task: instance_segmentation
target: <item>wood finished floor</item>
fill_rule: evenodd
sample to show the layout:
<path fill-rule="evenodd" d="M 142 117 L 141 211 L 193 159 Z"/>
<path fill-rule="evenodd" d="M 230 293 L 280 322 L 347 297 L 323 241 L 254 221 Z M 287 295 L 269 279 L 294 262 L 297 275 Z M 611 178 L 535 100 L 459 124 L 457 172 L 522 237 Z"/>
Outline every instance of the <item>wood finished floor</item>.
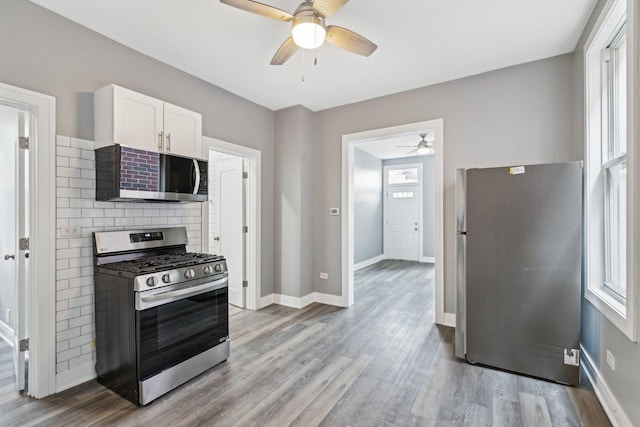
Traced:
<path fill-rule="evenodd" d="M 592 391 L 585 387 L 571 387 L 468 364 L 453 357 L 453 329 L 434 326 L 434 307 L 433 269 L 432 265 L 400 261 L 384 261 L 356 272 L 356 305 L 348 309 L 315 304 L 300 310 L 275 305 L 259 311 L 232 310 L 230 325 L 232 346 L 230 359 L 143 408 L 138 407 L 93 381 L 41 400 L 21 396 L 15 392 L 8 346 L 0 346 L 0 426 L 40 425 L 44 426 L 111 425 L 195 426 L 200 425 L 231 426 L 412 426 L 609 426 L 609 422 Z"/>

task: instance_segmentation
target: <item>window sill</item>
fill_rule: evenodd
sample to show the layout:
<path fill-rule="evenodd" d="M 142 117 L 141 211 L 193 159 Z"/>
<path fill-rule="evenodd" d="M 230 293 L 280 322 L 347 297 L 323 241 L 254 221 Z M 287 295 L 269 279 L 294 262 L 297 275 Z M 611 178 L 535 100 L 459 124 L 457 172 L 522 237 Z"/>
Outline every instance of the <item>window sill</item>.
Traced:
<path fill-rule="evenodd" d="M 595 288 L 587 287 L 585 294 L 585 298 L 605 317 L 612 323 L 626 336 L 632 341 L 636 342 L 635 316 L 628 307 L 604 290 L 600 288 Z"/>

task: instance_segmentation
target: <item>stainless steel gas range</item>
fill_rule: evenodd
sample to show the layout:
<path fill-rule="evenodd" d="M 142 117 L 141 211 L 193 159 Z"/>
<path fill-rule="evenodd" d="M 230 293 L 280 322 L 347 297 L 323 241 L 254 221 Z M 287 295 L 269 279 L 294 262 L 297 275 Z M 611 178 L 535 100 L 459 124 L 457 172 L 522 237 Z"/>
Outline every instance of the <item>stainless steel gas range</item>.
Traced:
<path fill-rule="evenodd" d="M 139 405 L 144 405 L 227 359 L 230 353 L 228 323 L 228 277 L 225 259 L 221 256 L 186 252 L 187 234 L 184 227 L 172 228 L 94 233 L 95 279 L 96 370 L 99 382 Z"/>

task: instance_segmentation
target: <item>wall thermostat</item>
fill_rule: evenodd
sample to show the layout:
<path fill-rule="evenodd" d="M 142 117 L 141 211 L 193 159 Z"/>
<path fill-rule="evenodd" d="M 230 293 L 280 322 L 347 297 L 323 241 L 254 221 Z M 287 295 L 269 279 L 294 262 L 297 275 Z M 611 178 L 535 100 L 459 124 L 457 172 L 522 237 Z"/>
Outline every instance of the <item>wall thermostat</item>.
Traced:
<path fill-rule="evenodd" d="M 335 216 L 339 215 L 340 211 L 340 209 L 338 208 L 330 208 L 330 215 Z"/>

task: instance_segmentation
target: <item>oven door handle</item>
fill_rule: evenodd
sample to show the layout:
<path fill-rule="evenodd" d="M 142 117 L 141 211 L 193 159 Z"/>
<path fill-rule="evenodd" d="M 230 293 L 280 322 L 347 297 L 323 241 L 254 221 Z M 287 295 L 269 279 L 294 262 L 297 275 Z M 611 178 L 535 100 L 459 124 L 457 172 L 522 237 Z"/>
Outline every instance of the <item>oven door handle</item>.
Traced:
<path fill-rule="evenodd" d="M 225 278 L 213 281 L 205 284 L 187 288 L 156 293 L 152 295 L 140 297 L 140 304 L 136 304 L 136 310 L 141 310 L 187 298 L 207 292 L 227 287 L 228 278 Z"/>

